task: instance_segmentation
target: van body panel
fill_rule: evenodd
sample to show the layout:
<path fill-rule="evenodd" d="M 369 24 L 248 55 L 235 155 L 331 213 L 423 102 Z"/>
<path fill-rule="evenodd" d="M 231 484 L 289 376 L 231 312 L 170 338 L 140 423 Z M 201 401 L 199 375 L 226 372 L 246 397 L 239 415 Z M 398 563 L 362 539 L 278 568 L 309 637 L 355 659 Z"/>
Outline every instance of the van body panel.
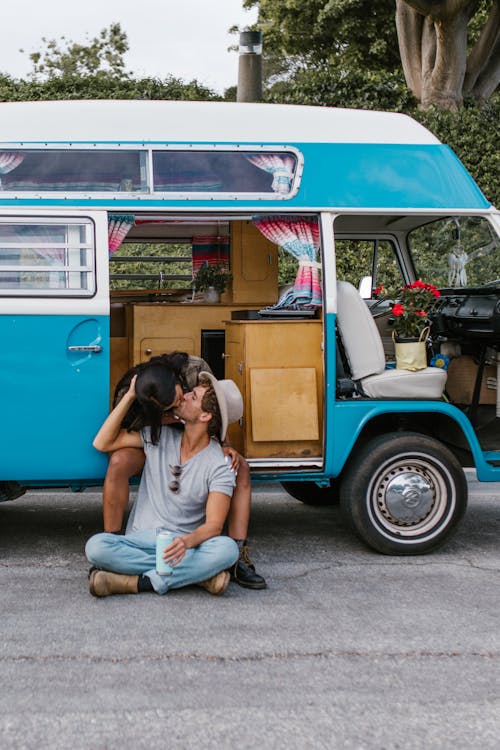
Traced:
<path fill-rule="evenodd" d="M 0 369 L 0 391 L 2 395 L 2 413 L 6 432 L 0 458 L 0 475 L 15 477 L 20 481 L 71 480 L 104 476 L 107 458 L 91 447 L 97 426 L 104 420 L 109 408 L 109 316 L 19 316 L 0 316 L 0 338 L 2 342 L 2 365 Z M 69 346 L 93 346 L 103 346 L 100 352 L 68 350 Z"/>
<path fill-rule="evenodd" d="M 396 414 L 413 414 L 426 413 L 441 414 L 454 420 L 463 432 L 467 441 L 477 469 L 484 477 L 489 476 L 489 481 L 497 481 L 500 476 L 500 467 L 493 467 L 486 462 L 493 458 L 481 450 L 478 440 L 470 422 L 465 414 L 454 406 L 443 401 L 427 401 L 423 400 L 411 401 L 402 399 L 393 401 L 360 400 L 349 402 L 337 401 L 334 406 L 332 418 L 332 442 L 328 447 L 333 449 L 332 454 L 334 458 L 333 463 L 328 465 L 331 470 L 332 476 L 337 476 L 342 470 L 357 440 L 370 421 L 381 415 Z"/>
<path fill-rule="evenodd" d="M 257 201 L 242 193 L 223 199 L 216 194 L 200 197 L 200 193 L 190 193 L 182 197 L 164 193 L 136 193 L 128 199 L 118 197 L 110 203 L 109 197 L 101 193 L 83 195 L 74 192 L 71 207 L 100 207 L 115 210 L 154 208 L 185 208 L 188 199 L 190 208 L 207 208 L 207 199 L 219 208 L 239 208 L 257 210 L 293 210 L 324 206 L 355 209 L 388 208 L 470 210 L 487 209 L 490 205 L 461 163 L 448 146 L 440 144 L 334 143 L 292 143 L 304 157 L 304 166 L 297 191 L 284 196 L 269 196 L 263 193 Z M 25 192 L 9 193 L 4 191 L 0 196 L 0 205 L 17 207 L 38 205 L 57 207 L 68 207 L 68 199 L 59 197 L 58 193 L 34 194 L 29 198 Z"/>

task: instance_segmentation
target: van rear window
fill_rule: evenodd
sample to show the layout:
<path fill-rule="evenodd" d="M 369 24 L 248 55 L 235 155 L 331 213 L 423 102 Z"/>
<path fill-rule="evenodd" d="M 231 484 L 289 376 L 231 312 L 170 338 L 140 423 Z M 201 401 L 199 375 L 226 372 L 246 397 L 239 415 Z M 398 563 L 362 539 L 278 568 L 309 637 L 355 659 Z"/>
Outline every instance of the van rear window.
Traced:
<path fill-rule="evenodd" d="M 242 193 L 288 195 L 292 190 L 297 164 L 296 154 L 285 152 L 259 152 L 232 150 L 196 150 L 187 151 L 183 150 L 173 150 L 153 151 L 153 183 L 155 192 L 192 193 L 218 193 L 237 194 Z"/>
<path fill-rule="evenodd" d="M 47 193 L 54 192 L 85 193 L 138 193 L 189 196 L 198 194 L 231 197 L 265 196 L 284 199 L 292 197 L 298 186 L 299 172 L 299 155 L 292 150 L 252 150 L 247 147 L 231 146 L 223 147 L 171 146 L 135 149 L 128 146 L 107 149 L 95 144 L 86 148 L 75 148 L 69 143 L 66 148 L 48 146 L 44 148 L 0 149 L 0 191 L 14 193 Z"/>
<path fill-rule="evenodd" d="M 0 152 L 0 185 L 2 191 L 23 192 L 50 192 L 54 191 L 81 192 L 126 192 L 147 190 L 146 171 L 147 152 L 130 150 L 52 149 L 4 150 Z"/>

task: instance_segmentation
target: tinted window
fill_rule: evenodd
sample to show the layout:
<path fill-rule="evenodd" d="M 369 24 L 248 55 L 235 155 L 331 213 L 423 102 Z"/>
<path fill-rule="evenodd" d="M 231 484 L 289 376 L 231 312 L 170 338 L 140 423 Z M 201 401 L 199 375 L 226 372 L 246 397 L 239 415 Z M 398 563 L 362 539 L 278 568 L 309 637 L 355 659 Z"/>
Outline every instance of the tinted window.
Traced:
<path fill-rule="evenodd" d="M 292 154 L 286 153 L 223 151 L 218 150 L 210 151 L 195 150 L 191 151 L 172 150 L 153 152 L 153 176 L 155 192 L 179 192 L 242 193 L 287 194 L 291 191 L 296 165 L 296 157 Z"/>
<path fill-rule="evenodd" d="M 118 192 L 143 191 L 147 189 L 146 178 L 146 152 L 126 150 L 122 151 L 94 150 L 67 150 L 49 149 L 47 150 L 5 150 L 0 153 L 0 183 L 2 191 L 39 191 Z"/>

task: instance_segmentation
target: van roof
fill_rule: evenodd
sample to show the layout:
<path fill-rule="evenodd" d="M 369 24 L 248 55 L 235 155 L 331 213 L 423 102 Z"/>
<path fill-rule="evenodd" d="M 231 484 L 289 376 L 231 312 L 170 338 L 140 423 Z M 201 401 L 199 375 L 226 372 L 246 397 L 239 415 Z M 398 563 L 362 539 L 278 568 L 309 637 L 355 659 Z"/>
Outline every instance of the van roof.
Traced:
<path fill-rule="evenodd" d="M 0 103 L 0 143 L 78 142 L 213 142 L 290 144 L 295 142 L 338 143 L 422 144 L 438 144 L 439 140 L 426 129 L 406 114 L 321 107 L 252 103 L 130 100 L 73 100 L 68 101 L 18 102 Z"/>

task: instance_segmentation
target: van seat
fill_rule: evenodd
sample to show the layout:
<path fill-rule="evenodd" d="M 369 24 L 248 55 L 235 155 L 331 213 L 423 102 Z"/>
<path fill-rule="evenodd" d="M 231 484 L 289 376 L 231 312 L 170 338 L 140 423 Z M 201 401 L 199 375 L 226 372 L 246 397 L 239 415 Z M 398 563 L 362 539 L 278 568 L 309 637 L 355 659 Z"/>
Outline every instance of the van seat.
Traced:
<path fill-rule="evenodd" d="M 439 368 L 430 367 L 414 372 L 398 369 L 385 369 L 385 357 L 383 345 L 379 331 L 367 306 L 353 285 L 345 281 L 337 281 L 337 298 L 338 302 L 337 323 L 342 342 L 353 380 L 360 384 L 366 397 L 375 398 L 440 399 L 443 393 L 447 377 L 447 372 Z"/>

